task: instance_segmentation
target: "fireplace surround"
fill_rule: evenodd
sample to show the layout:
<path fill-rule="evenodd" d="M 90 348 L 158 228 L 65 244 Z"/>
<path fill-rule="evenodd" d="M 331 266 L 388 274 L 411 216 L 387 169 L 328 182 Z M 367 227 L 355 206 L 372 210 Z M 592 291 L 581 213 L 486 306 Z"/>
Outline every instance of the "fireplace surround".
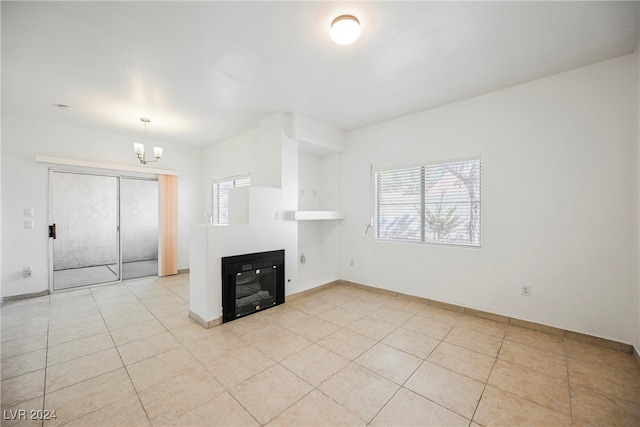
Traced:
<path fill-rule="evenodd" d="M 223 322 L 228 322 L 283 303 L 285 299 L 284 286 L 285 279 L 284 268 L 284 249 L 271 251 L 232 256 L 222 258 L 222 311 Z"/>

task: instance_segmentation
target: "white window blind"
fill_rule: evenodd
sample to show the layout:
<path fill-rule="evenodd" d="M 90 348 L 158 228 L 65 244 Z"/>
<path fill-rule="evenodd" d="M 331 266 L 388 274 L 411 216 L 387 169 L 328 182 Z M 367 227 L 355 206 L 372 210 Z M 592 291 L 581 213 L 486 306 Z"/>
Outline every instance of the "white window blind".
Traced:
<path fill-rule="evenodd" d="M 214 181 L 212 187 L 212 224 L 228 224 L 229 191 L 229 189 L 237 187 L 248 186 L 250 185 L 250 175 L 244 175 L 240 176 L 232 177 Z"/>
<path fill-rule="evenodd" d="M 375 239 L 475 246 L 480 246 L 481 182 L 481 158 L 437 164 L 378 171 L 374 173 L 375 227 Z"/>

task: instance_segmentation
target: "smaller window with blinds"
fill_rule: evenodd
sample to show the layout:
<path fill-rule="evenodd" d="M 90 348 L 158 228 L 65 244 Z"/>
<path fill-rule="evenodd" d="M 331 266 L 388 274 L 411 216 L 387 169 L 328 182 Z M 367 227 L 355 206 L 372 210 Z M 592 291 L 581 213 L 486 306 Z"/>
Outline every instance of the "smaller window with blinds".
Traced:
<path fill-rule="evenodd" d="M 250 174 L 246 175 L 236 176 L 213 181 L 212 186 L 212 223 L 224 225 L 228 224 L 229 194 L 229 189 L 237 187 L 250 186 Z"/>
<path fill-rule="evenodd" d="M 376 171 L 374 175 L 375 227 L 375 239 L 382 240 L 446 244 L 480 247 L 481 191 L 481 158 L 475 158 L 444 163 Z"/>

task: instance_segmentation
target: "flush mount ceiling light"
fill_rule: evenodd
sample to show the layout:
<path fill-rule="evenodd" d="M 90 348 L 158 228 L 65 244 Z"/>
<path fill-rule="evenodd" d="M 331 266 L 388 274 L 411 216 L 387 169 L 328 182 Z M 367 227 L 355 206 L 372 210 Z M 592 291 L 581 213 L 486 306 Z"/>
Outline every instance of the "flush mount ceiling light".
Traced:
<path fill-rule="evenodd" d="M 360 22 L 354 15 L 340 15 L 333 20 L 331 24 L 330 35 L 331 39 L 337 44 L 345 46 L 351 44 L 357 40 L 361 33 Z"/>
<path fill-rule="evenodd" d="M 159 160 L 162 156 L 163 152 L 163 148 L 159 147 L 154 147 L 154 152 L 155 160 L 146 160 L 147 144 L 147 131 L 146 129 L 147 123 L 150 123 L 150 119 L 146 118 L 139 119 L 144 123 L 144 143 L 134 143 L 134 152 L 141 164 L 146 165 L 144 164 L 155 162 Z"/>

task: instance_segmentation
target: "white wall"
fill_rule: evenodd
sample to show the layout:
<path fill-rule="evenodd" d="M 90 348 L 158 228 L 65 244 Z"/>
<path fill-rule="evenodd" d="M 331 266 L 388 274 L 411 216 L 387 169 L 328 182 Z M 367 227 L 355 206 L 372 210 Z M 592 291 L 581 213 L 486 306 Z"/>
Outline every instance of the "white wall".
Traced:
<path fill-rule="evenodd" d="M 635 104 L 638 94 L 633 92 L 633 57 L 629 55 L 428 111 L 363 128 L 347 134 L 347 149 L 341 156 L 341 207 L 346 216 L 340 231 L 340 274 L 344 279 L 629 343 L 637 341 L 638 279 L 638 173 Z M 482 155 L 482 249 L 375 242 L 372 234 L 361 236 L 373 209 L 369 167 L 388 167 Z M 531 297 L 521 296 L 520 286 L 531 285 Z"/>
<path fill-rule="evenodd" d="M 131 136 L 108 133 L 77 127 L 57 124 L 9 114 L 2 114 L 2 297 L 40 292 L 48 289 L 48 239 L 47 235 L 48 207 L 48 173 L 50 165 L 35 162 L 36 155 L 43 155 L 133 166 L 138 162 L 133 153 Z M 201 168 L 201 150 L 167 143 L 152 137 L 152 142 L 164 147 L 164 158 L 153 166 L 179 171 L 178 208 L 178 269 L 189 269 L 189 228 L 192 223 L 197 222 L 202 211 Z M 34 230 L 24 230 L 24 208 L 34 208 Z M 22 278 L 22 267 L 32 265 L 33 275 L 29 278 Z"/>

